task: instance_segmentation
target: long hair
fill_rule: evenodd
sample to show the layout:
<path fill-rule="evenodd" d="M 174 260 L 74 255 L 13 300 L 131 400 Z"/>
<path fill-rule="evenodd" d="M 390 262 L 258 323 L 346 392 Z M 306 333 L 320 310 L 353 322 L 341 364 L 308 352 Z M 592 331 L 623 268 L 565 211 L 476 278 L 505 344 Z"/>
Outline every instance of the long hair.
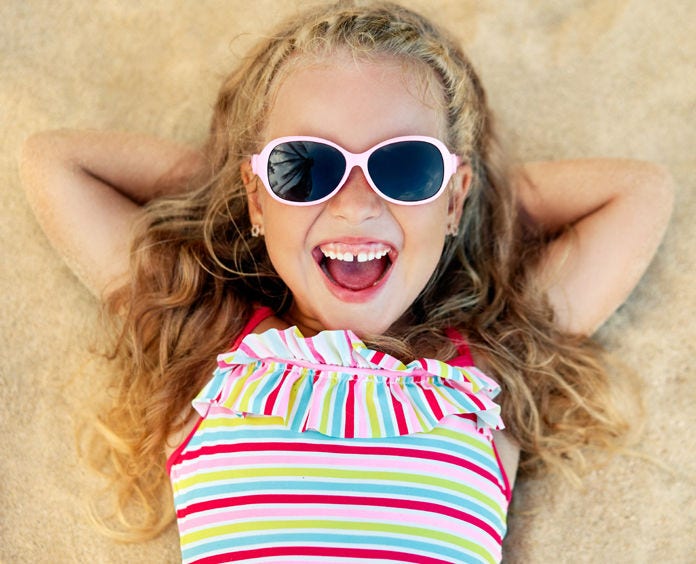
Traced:
<path fill-rule="evenodd" d="M 456 237 L 448 238 L 438 265 L 427 285 L 398 325 L 408 329 L 366 339 L 372 344 L 401 357 L 431 355 L 446 360 L 454 355 L 454 345 L 443 335 L 447 327 L 460 329 L 487 371 L 501 384 L 503 419 L 523 451 L 521 470 L 535 471 L 543 467 L 567 470 L 570 462 L 582 460 L 582 449 L 588 446 L 611 447 L 627 428 L 613 406 L 608 379 L 600 363 L 598 348 L 587 339 L 563 333 L 556 326 L 544 293 L 534 286 L 531 272 L 546 241 L 519 215 L 510 182 L 510 172 L 495 135 L 483 88 L 468 58 L 448 35 L 418 14 L 392 3 L 343 1 L 333 5 L 323 4 L 291 19 L 257 45 L 221 85 L 204 154 L 204 165 L 184 194 L 152 201 L 145 209 L 133 241 L 130 281 L 107 299 L 107 310 L 119 327 L 113 358 L 119 361 L 113 407 L 96 425 L 107 452 L 93 451 L 111 466 L 119 519 L 128 525 L 130 539 L 153 536 L 171 521 L 173 513 L 161 505 L 170 492 L 163 459 L 167 438 L 186 424 L 182 415 L 213 370 L 216 357 L 242 329 L 256 303 L 267 305 L 282 314 L 293 298 L 271 265 L 262 239 L 249 237 L 250 225 L 239 165 L 258 150 L 277 82 L 305 56 L 326 57 L 344 50 L 359 58 L 395 57 L 426 72 L 442 92 L 446 144 L 472 165 L 473 178 Z M 126 507 L 140 505 L 139 519 L 128 518 Z"/>

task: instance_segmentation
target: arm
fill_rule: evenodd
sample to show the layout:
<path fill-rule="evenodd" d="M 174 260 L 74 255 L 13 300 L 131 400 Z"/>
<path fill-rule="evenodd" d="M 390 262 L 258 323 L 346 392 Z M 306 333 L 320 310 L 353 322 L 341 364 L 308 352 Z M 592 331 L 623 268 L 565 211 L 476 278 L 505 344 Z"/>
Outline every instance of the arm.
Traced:
<path fill-rule="evenodd" d="M 21 155 L 20 172 L 27 198 L 38 220 L 50 241 L 72 270 L 93 293 L 101 297 L 128 273 L 130 232 L 142 204 L 161 194 L 164 185 L 172 192 L 183 188 L 184 182 L 200 165 L 200 155 L 193 150 L 150 137 L 127 133 L 61 130 L 34 135 L 26 141 Z"/>
<path fill-rule="evenodd" d="M 660 166 L 636 161 L 590 159 L 552 163 L 531 163 L 524 166 L 516 182 L 519 200 L 525 212 L 547 232 L 558 235 L 550 244 L 540 267 L 539 280 L 546 288 L 560 327 L 571 332 L 586 334 L 594 332 L 625 300 L 647 268 L 661 240 L 670 217 L 673 200 L 673 185 L 670 175 Z"/>

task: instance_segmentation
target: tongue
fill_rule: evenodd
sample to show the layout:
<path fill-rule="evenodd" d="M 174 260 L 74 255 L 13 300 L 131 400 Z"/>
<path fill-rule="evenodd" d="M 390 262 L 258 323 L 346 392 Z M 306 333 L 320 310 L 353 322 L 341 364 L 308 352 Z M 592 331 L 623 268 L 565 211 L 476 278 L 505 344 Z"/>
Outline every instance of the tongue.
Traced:
<path fill-rule="evenodd" d="M 362 290 L 373 286 L 381 277 L 387 266 L 386 257 L 380 259 L 370 260 L 363 262 L 354 261 L 350 262 L 330 259 L 326 258 L 326 267 L 332 279 L 339 285 L 354 291 Z"/>

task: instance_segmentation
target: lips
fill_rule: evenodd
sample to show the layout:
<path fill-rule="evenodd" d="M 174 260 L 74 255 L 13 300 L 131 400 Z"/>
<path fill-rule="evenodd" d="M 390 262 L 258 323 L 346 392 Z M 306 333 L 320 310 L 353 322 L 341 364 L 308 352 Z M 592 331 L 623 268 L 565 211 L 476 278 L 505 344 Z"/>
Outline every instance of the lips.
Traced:
<path fill-rule="evenodd" d="M 314 255 L 317 260 L 322 271 L 331 283 L 344 290 L 355 292 L 361 292 L 378 286 L 390 269 L 392 265 L 391 255 L 396 254 L 390 245 L 372 242 L 368 243 L 351 244 L 342 242 L 331 242 L 318 246 L 315 250 Z"/>

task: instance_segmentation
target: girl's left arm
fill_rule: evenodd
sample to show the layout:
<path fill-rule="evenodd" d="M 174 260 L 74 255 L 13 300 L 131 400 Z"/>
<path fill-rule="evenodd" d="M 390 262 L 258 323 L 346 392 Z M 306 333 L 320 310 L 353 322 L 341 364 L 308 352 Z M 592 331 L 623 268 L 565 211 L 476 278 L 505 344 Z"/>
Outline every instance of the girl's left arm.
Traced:
<path fill-rule="evenodd" d="M 539 280 L 546 289 L 560 327 L 574 333 L 591 334 L 611 315 L 628 296 L 645 271 L 655 253 L 667 226 L 673 205 L 673 183 L 670 174 L 659 165 L 629 160 L 588 159 L 575 161 L 539 162 L 524 165 L 514 181 L 520 204 L 528 217 L 553 236 L 540 266 Z"/>

